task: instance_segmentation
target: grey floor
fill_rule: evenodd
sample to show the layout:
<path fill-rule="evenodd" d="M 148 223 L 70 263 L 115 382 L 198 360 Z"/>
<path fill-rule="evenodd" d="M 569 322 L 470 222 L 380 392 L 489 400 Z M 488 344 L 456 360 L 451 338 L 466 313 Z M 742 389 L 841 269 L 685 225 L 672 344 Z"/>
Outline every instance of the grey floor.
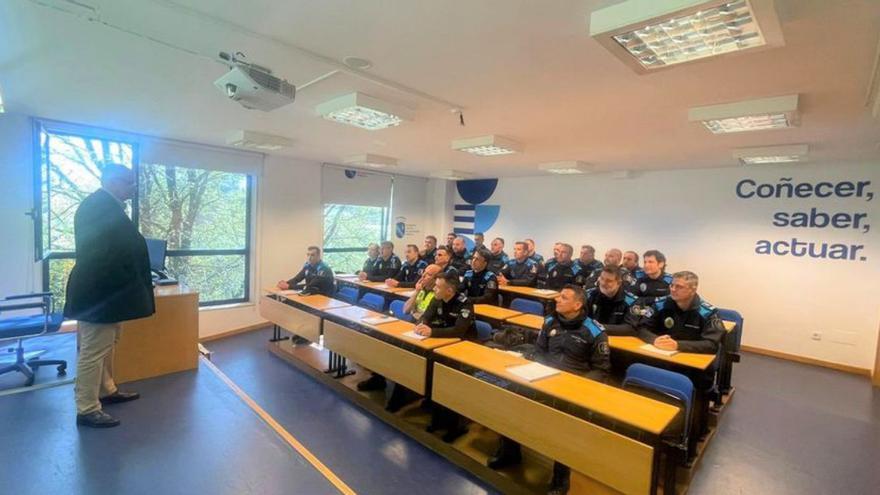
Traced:
<path fill-rule="evenodd" d="M 0 397 L 0 493 L 20 494 L 187 493 L 238 494 L 333 493 L 333 487 L 268 428 L 205 367 L 198 372 L 183 373 L 137 383 L 135 387 L 145 395 L 140 401 L 114 406 L 124 426 L 109 431 L 77 430 L 73 423 L 72 384 Z M 862 377 L 755 355 L 746 355 L 733 374 L 737 392 L 691 486 L 690 494 L 880 494 L 880 392 Z M 214 353 L 214 363 L 356 492 L 365 494 L 428 493 L 469 494 L 493 493 L 492 489 L 389 426 L 337 396 L 328 389 L 265 351 L 269 330 L 259 330 L 206 344 Z M 57 354 L 66 357 L 72 344 L 67 336 L 59 336 Z M 20 376 L 6 375 L 0 382 L 0 390 L 20 384 Z M 37 383 L 54 380 L 53 370 L 43 370 Z"/>

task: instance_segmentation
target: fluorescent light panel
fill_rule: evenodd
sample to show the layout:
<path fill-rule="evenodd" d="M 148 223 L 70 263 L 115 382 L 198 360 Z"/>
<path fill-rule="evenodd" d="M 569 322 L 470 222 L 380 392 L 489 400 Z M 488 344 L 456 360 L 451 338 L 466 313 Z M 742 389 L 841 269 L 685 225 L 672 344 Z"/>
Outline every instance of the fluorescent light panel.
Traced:
<path fill-rule="evenodd" d="M 733 150 L 733 156 L 745 165 L 784 163 L 799 162 L 807 156 L 809 151 L 808 145 L 804 144 L 786 145 L 763 147 L 745 148 Z"/>
<path fill-rule="evenodd" d="M 474 177 L 474 174 L 467 172 L 455 170 L 441 170 L 430 173 L 431 177 L 449 180 L 466 180 Z"/>
<path fill-rule="evenodd" d="M 379 168 L 392 167 L 397 165 L 398 161 L 396 158 L 381 155 L 371 154 L 363 154 L 349 157 L 343 161 L 348 165 L 356 165 L 374 168 Z"/>
<path fill-rule="evenodd" d="M 799 98 L 797 94 L 784 96 L 758 99 L 732 103 L 699 107 L 689 108 L 689 122 L 701 122 L 704 127 L 714 134 L 719 134 L 787 128 L 799 125 L 798 102 Z"/>
<path fill-rule="evenodd" d="M 230 133 L 227 137 L 227 144 L 232 146 L 255 149 L 266 151 L 274 151 L 293 146 L 293 140 L 285 137 L 267 134 L 254 131 L 242 130 L 237 130 Z"/>
<path fill-rule="evenodd" d="M 494 156 L 512 154 L 522 151 L 522 146 L 514 140 L 502 136 L 490 135 L 479 137 L 453 140 L 451 145 L 452 149 L 480 156 Z"/>
<path fill-rule="evenodd" d="M 588 173 L 592 171 L 592 166 L 582 161 L 560 161 L 541 164 L 538 166 L 539 170 L 545 171 L 550 173 L 562 175 L 571 175 Z"/>
<path fill-rule="evenodd" d="M 317 112 L 328 120 L 350 125 L 369 130 L 377 130 L 400 125 L 403 121 L 412 120 L 412 111 L 404 107 L 387 102 L 361 93 L 353 93 L 333 99 L 321 104 L 316 107 Z"/>
<path fill-rule="evenodd" d="M 591 35 L 619 57 L 642 73 L 675 65 L 729 53 L 782 44 L 781 30 L 772 0 L 630 0 L 592 12 L 590 20 Z"/>

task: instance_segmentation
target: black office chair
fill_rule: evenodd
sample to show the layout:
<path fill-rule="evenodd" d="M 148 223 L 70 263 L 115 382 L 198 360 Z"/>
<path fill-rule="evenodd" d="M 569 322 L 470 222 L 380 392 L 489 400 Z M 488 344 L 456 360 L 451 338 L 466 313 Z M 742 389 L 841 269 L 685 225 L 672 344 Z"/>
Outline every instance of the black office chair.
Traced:
<path fill-rule="evenodd" d="M 0 368 L 0 375 L 13 371 L 18 371 L 25 375 L 26 379 L 25 386 L 31 386 L 34 382 L 36 373 L 39 367 L 46 366 L 57 366 L 58 377 L 66 375 L 67 362 L 63 360 L 41 360 L 36 358 L 26 359 L 23 344 L 24 340 L 57 332 L 60 328 L 63 321 L 63 315 L 59 312 L 55 312 L 51 292 L 9 296 L 2 300 L 8 302 L 0 304 L 0 343 L 17 339 L 16 359 L 13 364 Z M 1 314 L 5 312 L 34 310 L 41 309 L 39 313 L 34 314 L 7 316 Z M 39 302 L 25 302 L 32 299 L 39 299 Z"/>

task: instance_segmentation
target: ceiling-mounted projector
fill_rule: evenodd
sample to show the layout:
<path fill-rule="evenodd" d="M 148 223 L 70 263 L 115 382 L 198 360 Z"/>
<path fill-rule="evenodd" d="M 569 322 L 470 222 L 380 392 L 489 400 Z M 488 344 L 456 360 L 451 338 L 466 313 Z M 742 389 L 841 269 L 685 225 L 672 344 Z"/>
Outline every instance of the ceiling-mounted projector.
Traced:
<path fill-rule="evenodd" d="M 220 57 L 230 68 L 229 72 L 213 83 L 219 89 L 230 99 L 238 102 L 246 108 L 266 111 L 270 111 L 293 102 L 295 97 L 296 87 L 285 80 L 272 75 L 271 70 L 239 60 L 233 55 L 221 52 Z"/>

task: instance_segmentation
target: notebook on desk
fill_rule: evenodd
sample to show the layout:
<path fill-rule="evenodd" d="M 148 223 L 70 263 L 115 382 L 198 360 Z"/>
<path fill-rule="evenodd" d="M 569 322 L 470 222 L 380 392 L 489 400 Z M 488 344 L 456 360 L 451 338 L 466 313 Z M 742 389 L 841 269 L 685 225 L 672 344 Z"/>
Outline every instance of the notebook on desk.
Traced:
<path fill-rule="evenodd" d="M 507 371 L 517 376 L 530 382 L 556 375 L 560 373 L 560 371 L 536 362 L 526 364 L 509 367 L 508 366 Z"/>
<path fill-rule="evenodd" d="M 645 344 L 640 347 L 640 349 L 648 351 L 654 353 L 667 356 L 672 356 L 680 352 L 676 350 L 667 350 L 661 349 L 651 344 Z"/>

